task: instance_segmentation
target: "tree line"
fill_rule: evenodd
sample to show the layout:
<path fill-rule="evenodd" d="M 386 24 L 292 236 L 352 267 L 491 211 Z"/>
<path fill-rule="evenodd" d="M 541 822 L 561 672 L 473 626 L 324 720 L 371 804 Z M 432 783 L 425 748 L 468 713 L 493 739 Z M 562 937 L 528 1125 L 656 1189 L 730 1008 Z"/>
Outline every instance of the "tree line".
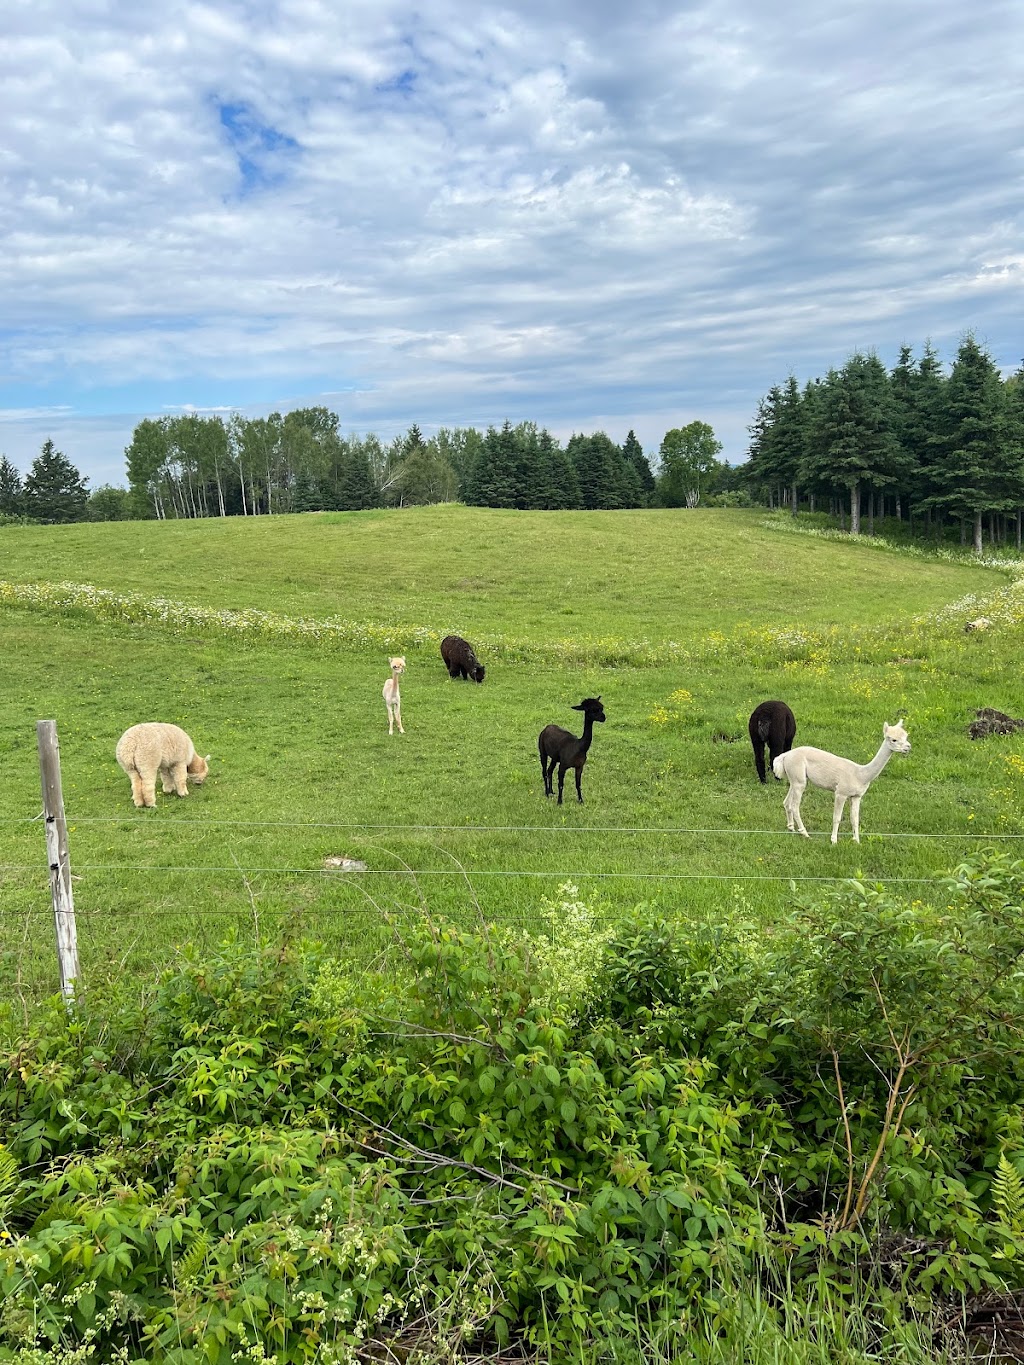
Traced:
<path fill-rule="evenodd" d="M 731 477 L 729 467 L 718 460 L 721 447 L 709 425 L 698 421 L 667 433 L 658 454 L 655 473 L 633 430 L 619 446 L 604 432 L 574 434 L 565 445 L 531 421 L 488 428 L 443 428 L 427 439 L 416 424 L 386 445 L 375 435 L 342 435 L 337 414 L 321 406 L 260 418 L 186 415 L 139 421 L 126 452 L 128 489 L 102 488 L 90 494 L 78 470 L 48 440 L 24 482 L 7 459 L 0 461 L 0 513 L 46 522 L 136 517 L 166 519 L 261 515 L 326 510 L 348 510 L 454 501 L 480 506 L 527 509 L 605 509 L 691 505 Z"/>
<path fill-rule="evenodd" d="M 752 495 L 772 505 L 788 505 L 795 515 L 801 506 L 828 509 L 858 535 L 865 515 L 872 533 L 876 516 L 892 515 L 941 538 L 947 526 L 958 527 L 962 544 L 970 532 L 976 552 L 982 552 L 986 517 L 991 541 L 1008 540 L 1011 526 L 1019 549 L 1024 498 L 1024 365 L 1005 382 L 987 350 L 971 335 L 963 338 L 948 376 L 930 343 L 916 359 L 911 346 L 902 347 L 895 367 L 889 372 L 875 354 L 853 353 L 842 367 L 800 386 L 792 373 L 784 385 L 774 385 L 760 402 L 750 431 L 749 462 L 739 472 Z"/>
<path fill-rule="evenodd" d="M 316 406 L 261 418 L 180 415 L 140 421 L 125 452 L 128 487 L 92 490 L 71 463 L 48 439 L 24 481 L 8 459 L 0 457 L 0 514 L 45 522 L 129 518 L 186 518 L 374 508 L 460 500 L 470 505 L 525 509 L 604 509 L 749 502 L 829 511 L 855 534 L 888 514 L 941 539 L 950 527 L 982 551 L 986 517 L 990 541 L 1021 540 L 1024 503 L 1024 365 L 1005 382 L 985 347 L 965 336 L 948 375 L 930 343 L 918 358 L 907 345 L 889 372 L 875 353 L 853 353 L 844 364 L 801 386 L 793 374 L 761 398 L 750 431 L 748 459 L 741 467 L 724 464 L 714 430 L 701 420 L 669 431 L 650 460 L 631 429 L 620 446 L 605 433 L 575 434 L 564 444 L 533 421 L 478 428 L 442 428 L 426 439 L 417 424 L 387 444 L 375 435 L 342 435 L 337 413 Z"/>

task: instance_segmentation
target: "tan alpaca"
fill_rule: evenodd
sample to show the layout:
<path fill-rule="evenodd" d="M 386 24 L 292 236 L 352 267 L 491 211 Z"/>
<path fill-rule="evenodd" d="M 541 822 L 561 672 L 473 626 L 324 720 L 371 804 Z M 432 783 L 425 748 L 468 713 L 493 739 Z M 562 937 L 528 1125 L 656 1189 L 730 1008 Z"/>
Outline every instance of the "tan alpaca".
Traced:
<path fill-rule="evenodd" d="M 400 733 L 404 733 L 401 716 L 400 701 L 399 678 L 405 670 L 406 665 L 404 657 L 394 657 L 389 660 L 391 669 L 391 675 L 384 685 L 382 694 L 387 710 L 389 722 L 389 735 L 393 734 L 396 721 Z"/>
<path fill-rule="evenodd" d="M 124 732 L 117 744 L 115 754 L 118 764 L 131 780 L 132 797 L 136 807 L 156 807 L 155 782 L 159 771 L 164 793 L 176 792 L 181 798 L 187 795 L 187 779 L 198 785 L 204 781 L 208 773 L 209 754 L 206 758 L 197 755 L 192 741 L 185 731 L 173 724 L 149 722 L 135 725 Z"/>

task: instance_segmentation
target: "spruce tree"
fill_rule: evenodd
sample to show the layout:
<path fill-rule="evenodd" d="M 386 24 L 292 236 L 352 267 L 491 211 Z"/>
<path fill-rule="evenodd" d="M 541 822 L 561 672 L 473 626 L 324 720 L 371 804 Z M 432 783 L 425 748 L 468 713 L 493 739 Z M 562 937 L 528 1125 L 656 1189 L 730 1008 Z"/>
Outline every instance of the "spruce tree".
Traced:
<path fill-rule="evenodd" d="M 1021 365 L 1005 386 L 1005 441 L 1007 458 L 1013 475 L 1013 490 L 1016 500 L 1015 514 L 1016 528 L 1016 547 L 1019 552 L 1022 546 L 1022 521 L 1024 517 L 1024 360 Z"/>
<path fill-rule="evenodd" d="M 0 460 L 0 514 L 11 516 L 20 516 L 23 510 L 23 485 L 19 472 L 4 455 Z"/>
<path fill-rule="evenodd" d="M 34 519 L 47 524 L 65 523 L 85 520 L 88 497 L 87 482 L 64 454 L 55 448 L 52 440 L 47 438 L 24 483 L 24 505 L 26 513 Z"/>
<path fill-rule="evenodd" d="M 541 448 L 549 451 L 550 465 L 550 482 L 551 490 L 549 507 L 553 509 L 579 509 L 582 503 L 581 492 L 575 465 L 571 456 L 545 429 L 541 433 L 540 440 Z"/>
<path fill-rule="evenodd" d="M 474 505 L 507 508 L 515 508 L 521 495 L 519 479 L 519 455 L 516 439 L 510 422 L 506 419 L 500 431 L 489 426 L 481 447 L 471 486 L 471 501 Z"/>
<path fill-rule="evenodd" d="M 590 436 L 575 433 L 570 439 L 567 449 L 573 460 L 580 487 L 582 506 L 588 510 L 620 508 L 624 505 L 625 492 L 623 487 L 621 468 L 621 453 L 604 432 L 598 432 Z"/>
<path fill-rule="evenodd" d="M 631 428 L 622 447 L 623 458 L 635 469 L 639 480 L 643 501 L 637 505 L 650 506 L 656 483 L 649 462 L 644 454 L 643 449 Z"/>
<path fill-rule="evenodd" d="M 970 334 L 961 344 L 945 389 L 945 414 L 931 473 L 933 490 L 924 503 L 973 522 L 973 542 L 976 553 L 982 552 L 982 519 L 985 512 L 1005 511 L 1017 504 L 1012 454 L 1004 441 L 1006 414 L 1003 386 L 994 362 Z"/>

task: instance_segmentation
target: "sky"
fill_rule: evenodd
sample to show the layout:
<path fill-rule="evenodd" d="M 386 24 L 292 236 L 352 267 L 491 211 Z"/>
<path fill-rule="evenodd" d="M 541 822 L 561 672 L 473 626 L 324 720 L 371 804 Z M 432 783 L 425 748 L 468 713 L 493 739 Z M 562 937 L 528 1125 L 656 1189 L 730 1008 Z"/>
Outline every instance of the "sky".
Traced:
<path fill-rule="evenodd" d="M 668 428 L 710 422 L 731 462 L 743 461 L 758 398 L 793 371 L 802 382 L 871 348 L 892 366 L 902 345 L 934 344 L 947 364 L 969 330 L 1008 374 L 1024 356 L 1024 9 L 1016 0 L 858 0 L 715 0 L 711 5 L 655 0 L 520 0 L 508 5 L 461 0 L 7 0 L 0 57 L 0 450 L 24 473 L 49 436 L 94 485 L 125 482 L 123 451 L 140 419 L 188 411 L 255 416 L 321 403 L 339 414 L 342 432 L 398 432 L 532 420 L 562 437 L 601 429 L 620 442 L 632 428 L 651 456 Z"/>

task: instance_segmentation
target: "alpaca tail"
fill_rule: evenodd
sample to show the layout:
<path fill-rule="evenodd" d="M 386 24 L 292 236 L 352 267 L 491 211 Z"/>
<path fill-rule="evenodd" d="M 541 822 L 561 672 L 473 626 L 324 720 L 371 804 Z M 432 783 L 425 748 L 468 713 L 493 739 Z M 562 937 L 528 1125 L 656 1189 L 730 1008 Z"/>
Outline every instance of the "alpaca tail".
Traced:
<path fill-rule="evenodd" d="M 780 781 L 786 774 L 786 754 L 780 754 L 773 760 L 772 767 L 773 776 Z"/>

